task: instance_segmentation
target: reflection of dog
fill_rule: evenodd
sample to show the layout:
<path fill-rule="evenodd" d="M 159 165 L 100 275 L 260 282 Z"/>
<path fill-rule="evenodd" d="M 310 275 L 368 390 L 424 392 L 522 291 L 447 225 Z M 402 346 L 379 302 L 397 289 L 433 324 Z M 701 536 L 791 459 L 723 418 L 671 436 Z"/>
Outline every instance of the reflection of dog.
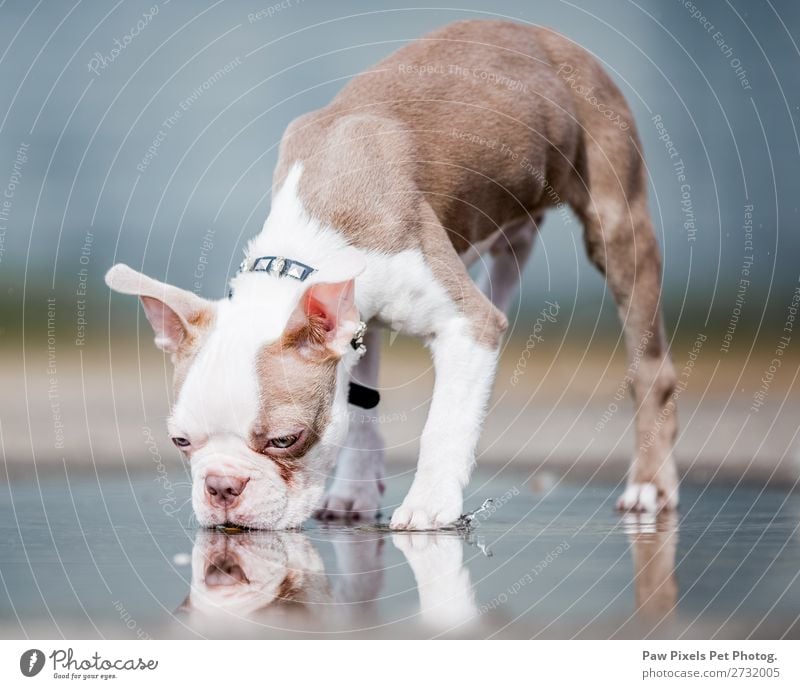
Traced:
<path fill-rule="evenodd" d="M 678 536 L 678 524 L 674 514 L 664 514 L 657 516 L 628 516 L 625 523 L 633 556 L 635 600 L 638 623 L 646 625 L 650 631 L 669 623 L 675 617 L 678 595 L 678 586 L 675 571 L 675 560 Z"/>
<path fill-rule="evenodd" d="M 192 580 L 190 593 L 183 605 L 184 610 L 207 617 L 227 616 L 244 619 L 267 614 L 271 616 L 313 616 L 330 601 L 331 595 L 321 558 L 306 536 L 296 532 L 258 532 L 230 535 L 200 530 L 197 534 L 192 556 Z"/>
<path fill-rule="evenodd" d="M 251 532 L 231 535 L 203 530 L 197 533 L 192 555 L 192 576 L 190 592 L 179 610 L 187 614 L 189 623 L 200 626 L 206 621 L 218 628 L 220 621 L 231 622 L 287 623 L 297 630 L 308 628 L 347 631 L 375 622 L 375 607 L 381 596 L 384 577 L 383 535 L 376 533 L 339 533 L 333 543 L 337 569 L 331 576 L 325 572 L 320 555 L 307 536 L 298 532 Z M 391 541 L 405 556 L 414 576 L 420 598 L 420 617 L 425 630 L 461 634 L 477 614 L 469 573 L 463 563 L 463 540 L 455 534 L 412 534 L 394 533 Z M 402 619 L 409 618 L 404 609 Z"/>
<path fill-rule="evenodd" d="M 107 283 L 120 292 L 139 295 L 156 335 L 156 344 L 173 356 L 177 399 L 168 424 L 175 443 L 192 463 L 194 509 L 201 524 L 233 523 L 265 528 L 298 526 L 320 502 L 325 477 L 344 443 L 335 479 L 322 505 L 322 514 L 375 514 L 381 493 L 382 447 L 370 419 L 349 423 L 347 401 L 350 376 L 373 388 L 377 382 L 377 340 L 369 341 L 364 360 L 359 319 L 424 338 L 432 352 L 436 378 L 428 419 L 421 437 L 418 467 L 411 489 L 391 520 L 393 528 L 428 529 L 452 522 L 459 516 L 507 319 L 504 315 L 546 209 L 568 203 L 583 223 L 589 257 L 605 276 L 615 298 L 632 358 L 631 385 L 636 402 L 636 452 L 620 508 L 653 511 L 677 505 L 677 480 L 671 452 L 676 426 L 671 395 L 675 382 L 660 315 L 660 256 L 646 206 L 647 178 L 631 114 L 620 92 L 592 56 L 551 30 L 496 21 L 470 21 L 451 24 L 403 48 L 352 81 L 329 106 L 291 122 L 281 142 L 271 210 L 261 233 L 251 242 L 230 298 L 213 303 L 119 265 L 108 272 Z M 465 266 L 484 253 L 492 259 L 486 295 L 472 282 Z M 362 405 L 374 403 L 361 389 Z"/>
<path fill-rule="evenodd" d="M 301 627 L 310 622 L 319 627 L 332 622 L 340 626 L 351 612 L 363 620 L 371 613 L 374 602 L 378 600 L 383 579 L 382 534 L 342 534 L 334 541 L 337 569 L 332 580 L 326 573 L 319 553 L 306 535 L 298 532 L 254 532 L 227 534 L 202 530 L 197 533 L 192 555 L 192 580 L 190 592 L 180 609 L 194 620 L 251 620 L 274 622 L 279 618 Z"/>
<path fill-rule="evenodd" d="M 468 570 L 463 564 L 463 539 L 457 535 L 444 533 L 414 534 L 393 534 L 393 544 L 405 555 L 414 575 L 418 590 L 420 603 L 420 618 L 427 628 L 443 633 L 462 634 L 467 632 L 479 615 Z"/>

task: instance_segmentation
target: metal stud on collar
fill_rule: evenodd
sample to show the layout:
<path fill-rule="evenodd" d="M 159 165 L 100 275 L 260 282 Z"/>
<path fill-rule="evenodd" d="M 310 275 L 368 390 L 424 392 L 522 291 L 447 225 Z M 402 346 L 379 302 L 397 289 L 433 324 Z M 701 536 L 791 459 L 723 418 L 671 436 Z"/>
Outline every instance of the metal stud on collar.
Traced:
<path fill-rule="evenodd" d="M 277 278 L 289 277 L 302 282 L 317 270 L 316 269 L 293 259 L 289 259 L 282 256 L 262 256 L 250 261 L 246 256 L 239 265 L 239 273 L 248 272 L 264 272 Z M 229 289 L 228 296 L 229 300 L 233 295 L 233 290 Z"/>
<path fill-rule="evenodd" d="M 366 332 L 367 326 L 364 321 L 359 321 L 357 328 L 350 343 L 352 348 L 362 357 L 367 351 L 366 345 L 364 343 L 364 339 Z"/>
<path fill-rule="evenodd" d="M 289 277 L 302 282 L 306 280 L 312 273 L 317 272 L 314 268 L 298 261 L 281 256 L 262 256 L 251 261 L 245 258 L 240 265 L 239 272 L 265 272 L 277 278 Z"/>

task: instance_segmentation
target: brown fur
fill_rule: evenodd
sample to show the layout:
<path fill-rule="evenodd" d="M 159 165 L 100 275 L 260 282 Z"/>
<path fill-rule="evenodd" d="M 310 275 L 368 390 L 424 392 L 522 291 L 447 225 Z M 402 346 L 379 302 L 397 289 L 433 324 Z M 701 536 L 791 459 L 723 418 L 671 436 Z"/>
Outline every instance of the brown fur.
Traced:
<path fill-rule="evenodd" d="M 637 613 L 645 621 L 655 625 L 662 624 L 675 614 L 678 597 L 678 584 L 675 572 L 675 558 L 677 546 L 677 521 L 674 514 L 670 514 L 660 518 L 653 533 L 633 533 L 629 538 L 633 558 L 635 599 Z"/>
<path fill-rule="evenodd" d="M 288 604 L 289 603 L 305 603 L 302 599 L 303 590 L 299 583 L 295 581 L 295 577 L 292 572 L 288 572 L 282 581 L 276 595 L 276 600 L 280 603 Z"/>
<path fill-rule="evenodd" d="M 295 161 L 305 164 L 298 193 L 311 215 L 341 231 L 354 246 L 389 253 L 411 248 L 420 250 L 439 280 L 470 321 L 477 342 L 496 348 L 508 321 L 473 284 L 459 257 L 477 242 L 527 217 L 531 221 L 561 201 L 570 205 L 584 224 L 587 254 L 607 279 L 624 322 L 629 352 L 644 347 L 643 359 L 634 372 L 637 409 L 637 456 L 630 478 L 657 484 L 661 501 L 667 503 L 677 481 L 669 453 L 676 428 L 674 408 L 668 402 L 675 380 L 660 316 L 660 257 L 647 210 L 645 172 L 633 119 L 623 96 L 595 59 L 569 40 L 551 30 L 499 21 L 465 21 L 451 24 L 405 46 L 356 78 L 327 106 L 291 122 L 282 141 L 274 188 L 278 189 Z M 597 108 L 598 101 L 616 115 L 613 122 Z M 595 104 L 581 92 L 590 87 Z"/>
<path fill-rule="evenodd" d="M 336 380 L 336 358 L 328 354 L 326 350 L 306 341 L 301 341 L 299 331 L 290 332 L 279 341 L 263 347 L 257 358 L 257 369 L 260 388 L 260 407 L 256 423 L 251 432 L 250 444 L 253 449 L 269 456 L 266 446 L 268 440 L 287 426 L 299 425 L 308 429 L 307 435 L 300 445 L 287 456 L 271 456 L 286 484 L 291 483 L 302 458 L 319 440 L 330 419 L 330 412 Z M 302 329 L 309 328 L 314 332 L 313 319 Z"/>
<path fill-rule="evenodd" d="M 300 194 L 312 215 L 342 231 L 355 246 L 384 251 L 419 248 L 450 295 L 472 320 L 476 340 L 496 348 L 508 321 L 474 288 L 456 255 L 522 216 L 534 217 L 554 202 L 546 187 L 567 202 L 581 196 L 569 187 L 586 185 L 586 130 L 625 152 L 612 164 L 628 188 L 639 184 L 639 158 L 630 154 L 631 142 L 606 130 L 607 123 L 590 105 L 577 96 L 557 73 L 557 65 L 568 60 L 597 87 L 598 96 L 632 122 L 624 99 L 594 60 L 584 51 L 550 30 L 497 21 L 465 21 L 450 25 L 404 47 L 349 83 L 329 106 L 293 121 L 284 137 L 274 183 L 277 189 L 295 160 L 305 161 Z M 482 73 L 506 80 L 511 87 L 479 78 Z"/>

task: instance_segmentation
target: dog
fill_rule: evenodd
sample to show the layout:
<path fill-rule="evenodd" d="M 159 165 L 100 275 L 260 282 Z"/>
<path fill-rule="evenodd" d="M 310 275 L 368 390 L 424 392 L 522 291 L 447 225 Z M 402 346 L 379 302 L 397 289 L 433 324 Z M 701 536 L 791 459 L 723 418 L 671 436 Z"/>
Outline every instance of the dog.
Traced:
<path fill-rule="evenodd" d="M 193 508 L 201 525 L 231 524 L 268 529 L 297 527 L 311 515 L 370 518 L 378 512 L 382 490 L 383 446 L 375 427 L 379 332 L 382 325 L 422 339 L 430 347 L 436 381 L 412 486 L 389 522 L 392 529 L 427 530 L 449 525 L 459 518 L 491 389 L 510 303 L 546 210 L 566 203 L 582 222 L 588 258 L 604 275 L 618 307 L 630 359 L 629 380 L 636 407 L 636 446 L 619 509 L 652 512 L 676 508 L 679 485 L 672 450 L 676 429 L 675 374 L 667 346 L 660 306 L 661 258 L 647 209 L 645 166 L 634 122 L 624 97 L 594 58 L 555 31 L 492 19 L 452 23 L 402 48 L 348 83 L 329 105 L 291 121 L 281 141 L 270 210 L 261 232 L 250 242 L 228 298 L 212 302 L 118 264 L 107 273 L 107 284 L 117 292 L 138 295 L 155 333 L 155 344 L 173 357 L 175 402 L 167 424 L 174 443 L 191 463 Z M 491 263 L 483 290 L 470 278 L 467 268 L 482 255 Z M 337 470 L 327 494 L 324 483 L 335 464 Z"/>

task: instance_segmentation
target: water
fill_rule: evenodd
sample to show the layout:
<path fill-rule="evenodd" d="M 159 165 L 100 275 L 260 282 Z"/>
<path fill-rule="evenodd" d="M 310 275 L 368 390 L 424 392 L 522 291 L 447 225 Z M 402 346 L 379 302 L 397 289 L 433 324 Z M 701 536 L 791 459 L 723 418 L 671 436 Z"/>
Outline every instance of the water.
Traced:
<path fill-rule="evenodd" d="M 681 513 L 673 518 L 624 517 L 612 511 L 616 487 L 603 484 L 541 486 L 511 472 L 495 477 L 477 474 L 466 507 L 476 509 L 490 496 L 496 503 L 476 517 L 473 529 L 438 533 L 391 533 L 380 525 L 307 524 L 300 532 L 225 534 L 193 527 L 187 485 L 177 485 L 167 500 L 159 482 L 148 478 L 116 476 L 49 477 L 11 481 L 0 505 L 0 634 L 4 637 L 158 638 L 163 637 L 348 637 L 683 638 L 771 638 L 800 636 L 800 543 L 797 532 L 800 496 L 756 487 L 683 486 Z M 385 505 L 397 504 L 406 485 L 401 478 L 390 480 Z"/>

